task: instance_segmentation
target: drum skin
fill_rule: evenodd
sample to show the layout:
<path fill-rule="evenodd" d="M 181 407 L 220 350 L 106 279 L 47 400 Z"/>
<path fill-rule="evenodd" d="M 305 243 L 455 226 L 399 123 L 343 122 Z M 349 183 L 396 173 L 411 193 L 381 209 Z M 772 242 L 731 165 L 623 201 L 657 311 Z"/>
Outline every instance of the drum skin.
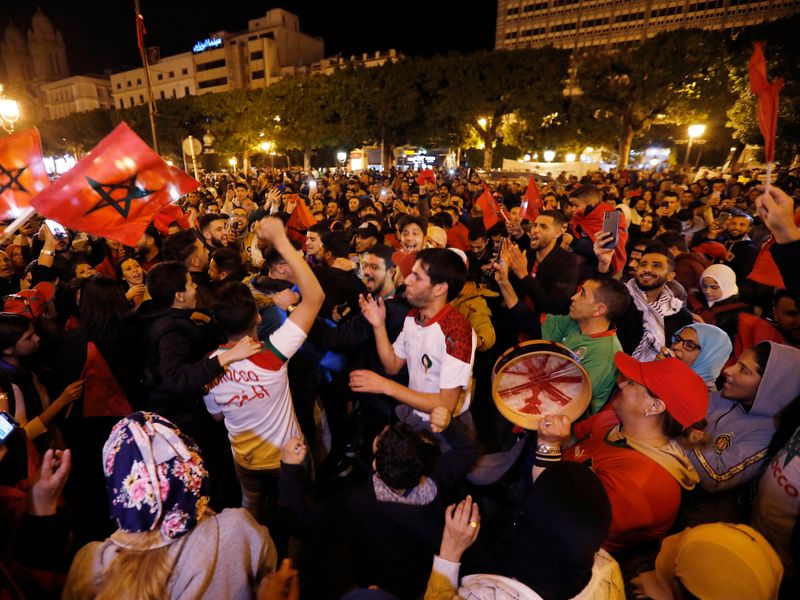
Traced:
<path fill-rule="evenodd" d="M 492 374 L 492 395 L 499 412 L 512 423 L 529 430 L 536 430 L 542 416 L 564 414 L 573 422 L 585 411 L 591 401 L 592 389 L 588 375 L 575 354 L 568 348 L 560 344 L 546 340 L 534 340 L 517 345 L 504 352 L 495 363 Z"/>

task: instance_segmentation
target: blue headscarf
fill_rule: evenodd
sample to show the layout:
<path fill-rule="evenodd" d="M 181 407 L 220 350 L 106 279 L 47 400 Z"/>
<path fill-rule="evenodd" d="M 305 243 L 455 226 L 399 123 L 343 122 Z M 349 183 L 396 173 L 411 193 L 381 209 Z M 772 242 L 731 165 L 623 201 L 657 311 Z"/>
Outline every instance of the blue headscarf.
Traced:
<path fill-rule="evenodd" d="M 691 369 L 701 377 L 706 383 L 715 381 L 731 354 L 733 349 L 729 336 L 725 331 L 713 325 L 698 323 L 693 323 L 678 330 L 677 335 L 686 329 L 691 328 L 696 332 L 701 350 L 695 362 L 691 365 Z"/>
<path fill-rule="evenodd" d="M 123 532 L 143 532 L 159 529 L 166 543 L 190 532 L 205 515 L 209 499 L 208 476 L 197 446 L 172 423 L 155 413 L 136 412 L 116 423 L 103 449 L 103 462 L 111 514 Z"/>

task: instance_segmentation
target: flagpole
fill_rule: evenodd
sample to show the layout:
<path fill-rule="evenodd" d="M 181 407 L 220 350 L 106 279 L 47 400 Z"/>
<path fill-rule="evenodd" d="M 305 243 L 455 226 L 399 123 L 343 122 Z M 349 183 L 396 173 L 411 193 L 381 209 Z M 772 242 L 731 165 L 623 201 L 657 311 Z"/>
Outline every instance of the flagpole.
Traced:
<path fill-rule="evenodd" d="M 6 227 L 0 239 L 0 243 L 4 242 L 14 234 L 17 230 L 34 216 L 36 212 L 34 208 L 29 206 L 23 209 L 20 215 Z"/>
<path fill-rule="evenodd" d="M 139 0 L 134 0 L 136 17 L 137 39 L 144 71 L 148 104 L 148 108 L 153 147 L 154 151 L 159 154 L 159 148 L 155 118 L 155 109 L 153 96 L 152 92 L 150 70 L 143 38 L 144 31 L 143 18 L 141 13 Z"/>

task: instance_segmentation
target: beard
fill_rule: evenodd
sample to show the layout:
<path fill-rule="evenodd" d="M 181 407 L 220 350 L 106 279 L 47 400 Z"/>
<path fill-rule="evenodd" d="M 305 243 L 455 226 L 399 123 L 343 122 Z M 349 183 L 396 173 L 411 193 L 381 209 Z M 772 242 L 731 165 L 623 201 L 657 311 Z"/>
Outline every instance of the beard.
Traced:
<path fill-rule="evenodd" d="M 636 275 L 635 279 L 638 287 L 643 291 L 650 291 L 661 287 L 667 283 L 667 279 L 664 277 L 659 277 L 652 273 L 643 273 L 642 276 Z M 641 278 L 648 275 L 651 279 L 647 282 L 643 282 Z"/>

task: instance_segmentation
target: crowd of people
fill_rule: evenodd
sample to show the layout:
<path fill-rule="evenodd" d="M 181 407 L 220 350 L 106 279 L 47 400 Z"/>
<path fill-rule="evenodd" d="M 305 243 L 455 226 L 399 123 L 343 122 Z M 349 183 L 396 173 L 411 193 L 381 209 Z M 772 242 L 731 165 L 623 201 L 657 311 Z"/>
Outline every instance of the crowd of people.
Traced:
<path fill-rule="evenodd" d="M 742 170 L 714 178 L 681 171 L 620 171 L 541 178 L 537 197 L 520 182 L 459 169 L 351 173 L 254 170 L 243 173 L 207 173 L 198 190 L 183 197 L 174 220 L 155 219 L 134 248 L 34 218 L 4 237 L 0 254 L 0 411 L 4 411 L 0 464 L 0 598 L 268 598 L 481 599 L 760 598 L 796 597 L 800 556 L 800 217 L 800 178 L 785 169 L 768 186 L 761 173 Z M 558 343 L 586 370 L 591 392 L 583 415 L 543 414 L 533 432 L 502 417 L 493 398 L 492 371 L 499 356 L 529 339 Z"/>

